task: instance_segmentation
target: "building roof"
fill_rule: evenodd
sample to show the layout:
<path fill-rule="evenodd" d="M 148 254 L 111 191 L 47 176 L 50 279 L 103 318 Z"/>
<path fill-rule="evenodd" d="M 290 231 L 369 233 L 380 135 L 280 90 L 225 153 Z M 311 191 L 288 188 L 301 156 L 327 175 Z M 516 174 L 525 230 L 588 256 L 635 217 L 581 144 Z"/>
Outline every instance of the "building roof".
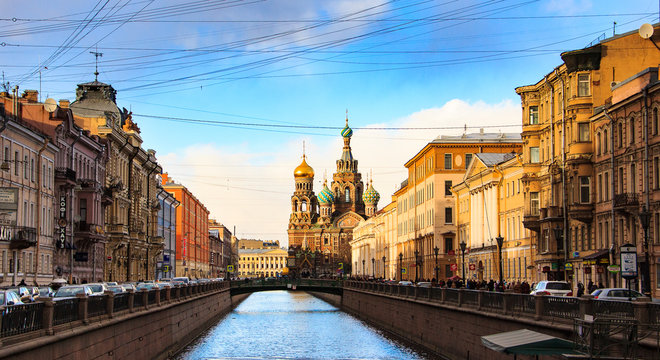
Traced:
<path fill-rule="evenodd" d="M 241 255 L 248 255 L 252 254 L 256 255 L 263 254 L 279 250 L 286 253 L 286 250 L 285 250 L 278 248 L 269 248 L 267 249 L 238 249 L 238 254 Z"/>
<path fill-rule="evenodd" d="M 486 166 L 490 167 L 501 163 L 509 160 L 515 157 L 517 155 L 514 153 L 478 153 L 474 155 L 476 155 Z"/>
<path fill-rule="evenodd" d="M 462 135 L 441 135 L 434 139 L 431 143 L 463 143 L 486 142 L 492 143 L 495 142 L 522 142 L 522 137 L 520 133 L 484 133 L 482 128 L 480 133 L 466 133 Z"/>

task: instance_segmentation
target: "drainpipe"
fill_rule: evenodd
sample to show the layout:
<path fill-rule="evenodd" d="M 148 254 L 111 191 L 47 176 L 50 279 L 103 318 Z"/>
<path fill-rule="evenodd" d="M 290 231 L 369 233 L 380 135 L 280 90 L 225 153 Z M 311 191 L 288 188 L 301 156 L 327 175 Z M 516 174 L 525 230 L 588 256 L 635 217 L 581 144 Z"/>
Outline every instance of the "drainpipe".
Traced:
<path fill-rule="evenodd" d="M 139 152 L 139 147 L 135 147 L 134 153 L 130 157 L 128 163 L 128 183 L 127 187 L 128 191 L 129 205 L 127 220 L 129 232 L 129 236 L 130 238 L 131 222 L 131 213 L 133 209 L 133 199 L 131 194 L 132 190 L 132 171 L 133 167 L 132 165 L 133 161 Z M 127 257 L 129 262 L 127 270 L 127 281 L 130 281 L 130 275 L 132 267 L 131 254 L 131 244 L 129 238 L 129 243 L 127 247 Z M 128 143 L 128 137 L 127 140 Z"/>
<path fill-rule="evenodd" d="M 73 214 L 74 205 L 74 191 L 71 187 L 70 197 L 69 195 L 70 200 L 69 204 L 70 222 L 69 220 L 71 232 L 70 241 L 70 269 L 69 284 L 73 284 L 73 275 L 74 253 L 73 255 L 74 237 L 73 219 L 74 213 Z M 73 141 L 71 145 L 71 150 L 69 162 L 70 169 L 73 170 L 74 157 L 74 153 L 75 145 L 79 140 L 82 135 L 82 129 L 79 129 L 78 135 Z M 76 173 L 76 178 L 78 177 Z"/>
<path fill-rule="evenodd" d="M 610 120 L 610 150 L 611 160 L 610 158 L 611 168 L 610 193 L 611 201 L 611 242 L 610 253 L 612 257 L 611 263 L 615 265 L 616 263 L 616 257 L 614 256 L 615 242 L 615 218 L 614 201 L 615 173 L 614 140 L 614 121 L 611 117 L 605 108 L 604 115 Z M 618 286 L 617 285 L 617 280 L 615 275 L 613 275 L 614 287 Z"/>
<path fill-rule="evenodd" d="M 42 184 L 41 180 L 43 175 L 41 173 L 41 156 L 43 152 L 47 147 L 49 143 L 49 139 L 45 137 L 43 145 L 38 152 L 37 159 L 39 159 L 37 166 L 36 172 L 37 178 L 37 197 L 36 202 L 37 208 L 36 225 L 36 240 L 35 259 L 37 266 L 34 275 L 34 282 L 35 286 L 38 286 L 37 278 L 38 280 L 39 262 L 40 239 L 41 235 L 41 194 Z"/>
<path fill-rule="evenodd" d="M 562 133 L 561 145 L 562 147 L 562 197 L 563 219 L 563 239 L 562 237 L 564 253 L 564 264 L 566 263 L 568 258 L 567 239 L 567 228 L 568 226 L 566 196 L 566 176 L 565 172 L 566 150 L 566 133 L 565 110 L 565 86 L 564 79 L 559 74 L 556 68 L 555 71 L 561 83 L 562 93 L 561 99 Z M 568 281 L 566 269 L 564 270 L 565 276 L 565 281 Z"/>

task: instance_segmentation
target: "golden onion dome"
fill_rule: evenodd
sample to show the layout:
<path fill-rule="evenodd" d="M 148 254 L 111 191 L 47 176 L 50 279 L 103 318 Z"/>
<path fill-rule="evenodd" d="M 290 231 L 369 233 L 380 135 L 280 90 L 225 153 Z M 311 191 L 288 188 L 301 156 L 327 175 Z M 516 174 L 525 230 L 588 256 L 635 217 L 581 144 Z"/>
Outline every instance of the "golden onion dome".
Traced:
<path fill-rule="evenodd" d="M 299 178 L 301 177 L 312 178 L 314 177 L 314 172 L 313 168 L 306 163 L 305 159 L 305 155 L 303 155 L 303 160 L 301 164 L 297 167 L 295 168 L 294 173 L 294 177 Z"/>

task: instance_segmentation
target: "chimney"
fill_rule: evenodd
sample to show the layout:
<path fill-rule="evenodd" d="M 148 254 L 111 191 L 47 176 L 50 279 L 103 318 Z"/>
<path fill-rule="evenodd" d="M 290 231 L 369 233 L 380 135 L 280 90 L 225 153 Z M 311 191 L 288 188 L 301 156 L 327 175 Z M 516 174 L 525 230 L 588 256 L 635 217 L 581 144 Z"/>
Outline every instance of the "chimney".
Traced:
<path fill-rule="evenodd" d="M 25 90 L 21 96 L 29 102 L 38 102 L 38 91 L 36 90 Z"/>
<path fill-rule="evenodd" d="M 60 99 L 59 102 L 59 107 L 63 109 L 68 109 L 70 104 L 70 101 L 66 99 Z"/>
<path fill-rule="evenodd" d="M 165 185 L 167 184 L 168 180 L 168 173 L 162 173 L 161 176 L 162 180 L 162 184 Z"/>

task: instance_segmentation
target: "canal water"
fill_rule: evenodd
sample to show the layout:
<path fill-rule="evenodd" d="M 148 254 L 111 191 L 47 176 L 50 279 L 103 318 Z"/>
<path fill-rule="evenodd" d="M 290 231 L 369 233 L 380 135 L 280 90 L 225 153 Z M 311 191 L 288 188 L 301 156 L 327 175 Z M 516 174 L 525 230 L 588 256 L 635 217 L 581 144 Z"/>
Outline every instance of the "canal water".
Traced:
<path fill-rule="evenodd" d="M 253 293 L 215 326 L 203 334 L 180 353 L 176 358 L 180 360 L 213 359 L 231 360 L 256 359 L 425 359 L 428 355 L 411 349 L 400 343 L 387 337 L 383 333 L 333 306 L 304 292 L 269 291 Z"/>

